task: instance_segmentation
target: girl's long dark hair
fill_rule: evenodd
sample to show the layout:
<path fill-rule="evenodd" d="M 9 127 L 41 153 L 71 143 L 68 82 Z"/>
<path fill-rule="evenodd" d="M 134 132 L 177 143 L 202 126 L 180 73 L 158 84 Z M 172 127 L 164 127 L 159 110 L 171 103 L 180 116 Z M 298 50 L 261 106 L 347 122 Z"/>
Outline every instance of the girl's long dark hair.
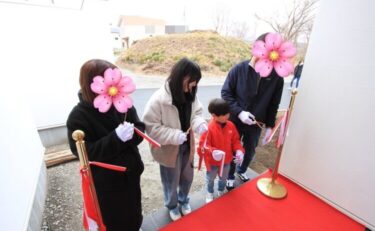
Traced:
<path fill-rule="evenodd" d="M 196 81 L 198 85 L 198 83 L 201 78 L 201 71 L 199 65 L 192 61 L 186 58 L 183 58 L 177 62 L 173 67 L 167 81 L 169 85 L 173 101 L 179 103 L 185 103 L 187 100 L 185 96 L 183 89 L 183 81 L 185 77 L 189 79 L 189 83 Z M 191 97 L 193 101 L 194 101 L 198 87 L 194 87 L 191 93 Z"/>

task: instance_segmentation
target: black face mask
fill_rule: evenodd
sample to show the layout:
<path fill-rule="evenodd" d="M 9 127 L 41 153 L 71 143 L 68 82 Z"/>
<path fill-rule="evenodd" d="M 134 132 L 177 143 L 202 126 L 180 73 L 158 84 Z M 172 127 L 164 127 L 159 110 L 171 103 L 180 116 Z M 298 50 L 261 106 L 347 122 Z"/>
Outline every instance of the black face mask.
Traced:
<path fill-rule="evenodd" d="M 185 92 L 184 95 L 185 96 L 185 100 L 189 102 L 193 102 L 195 98 L 195 94 L 197 90 L 196 87 L 193 87 L 191 91 L 192 92 Z"/>
<path fill-rule="evenodd" d="M 193 96 L 194 92 L 193 90 L 192 92 L 190 92 L 184 93 L 185 99 L 187 102 L 193 102 L 194 100 L 194 94 Z"/>

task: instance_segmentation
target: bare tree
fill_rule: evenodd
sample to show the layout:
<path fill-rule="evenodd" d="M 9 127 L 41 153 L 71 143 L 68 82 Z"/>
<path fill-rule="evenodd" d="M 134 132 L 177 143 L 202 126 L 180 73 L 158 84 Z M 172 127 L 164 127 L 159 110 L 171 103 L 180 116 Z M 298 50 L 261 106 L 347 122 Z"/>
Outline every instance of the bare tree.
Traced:
<path fill-rule="evenodd" d="M 214 31 L 215 31 L 220 34 L 226 36 L 231 36 L 236 37 L 240 39 L 244 39 L 249 34 L 250 26 L 246 23 L 248 22 L 239 21 L 235 21 L 231 18 L 230 11 L 228 8 L 216 8 L 215 12 L 213 14 L 213 21 Z"/>
<path fill-rule="evenodd" d="M 315 10 L 318 0 L 296 0 L 293 2 L 293 6 L 289 12 L 287 12 L 286 19 L 285 21 L 281 21 L 274 18 L 264 18 L 258 15 L 254 15 L 257 19 L 262 21 L 269 25 L 277 32 L 282 34 L 285 39 L 297 42 L 297 40 L 300 36 L 304 36 L 308 44 L 308 42 L 312 27 L 315 14 Z"/>
<path fill-rule="evenodd" d="M 250 29 L 250 26 L 245 22 L 234 22 L 232 25 L 231 31 L 231 35 L 237 38 L 241 39 L 245 39 L 249 33 Z"/>
<path fill-rule="evenodd" d="M 229 17 L 230 19 L 230 12 L 228 9 L 222 8 L 217 8 L 214 13 L 213 16 L 213 21 L 214 31 L 216 31 L 218 33 L 228 35 L 230 27 L 231 27 L 230 25 L 231 23 Z"/>

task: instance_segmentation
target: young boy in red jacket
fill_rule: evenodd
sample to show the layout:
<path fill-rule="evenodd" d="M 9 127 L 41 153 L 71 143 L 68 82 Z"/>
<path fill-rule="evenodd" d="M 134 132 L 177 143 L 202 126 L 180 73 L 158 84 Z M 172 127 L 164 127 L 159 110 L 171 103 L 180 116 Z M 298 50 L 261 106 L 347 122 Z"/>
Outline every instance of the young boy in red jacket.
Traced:
<path fill-rule="evenodd" d="M 199 144 L 198 153 L 204 160 L 207 169 L 206 176 L 206 186 L 207 188 L 206 203 L 211 202 L 214 198 L 214 181 L 217 175 L 219 176 L 218 185 L 218 196 L 223 195 L 230 167 L 233 157 L 236 164 L 241 164 L 244 154 L 244 149 L 241 144 L 239 134 L 234 124 L 228 120 L 229 118 L 230 109 L 228 103 L 222 99 L 217 98 L 210 101 L 208 108 L 209 113 L 211 114 L 212 118 L 208 126 L 208 131 L 202 134 Z"/>

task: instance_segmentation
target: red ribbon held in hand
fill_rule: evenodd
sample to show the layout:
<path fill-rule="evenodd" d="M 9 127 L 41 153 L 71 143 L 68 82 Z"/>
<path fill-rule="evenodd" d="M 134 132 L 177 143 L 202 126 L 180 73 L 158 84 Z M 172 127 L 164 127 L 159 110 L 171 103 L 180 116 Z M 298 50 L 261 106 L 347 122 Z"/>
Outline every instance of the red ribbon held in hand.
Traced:
<path fill-rule="evenodd" d="M 138 129 L 139 128 L 134 127 L 135 132 L 146 140 L 152 145 L 156 147 L 160 148 L 161 146 L 158 142 L 153 139 Z"/>

